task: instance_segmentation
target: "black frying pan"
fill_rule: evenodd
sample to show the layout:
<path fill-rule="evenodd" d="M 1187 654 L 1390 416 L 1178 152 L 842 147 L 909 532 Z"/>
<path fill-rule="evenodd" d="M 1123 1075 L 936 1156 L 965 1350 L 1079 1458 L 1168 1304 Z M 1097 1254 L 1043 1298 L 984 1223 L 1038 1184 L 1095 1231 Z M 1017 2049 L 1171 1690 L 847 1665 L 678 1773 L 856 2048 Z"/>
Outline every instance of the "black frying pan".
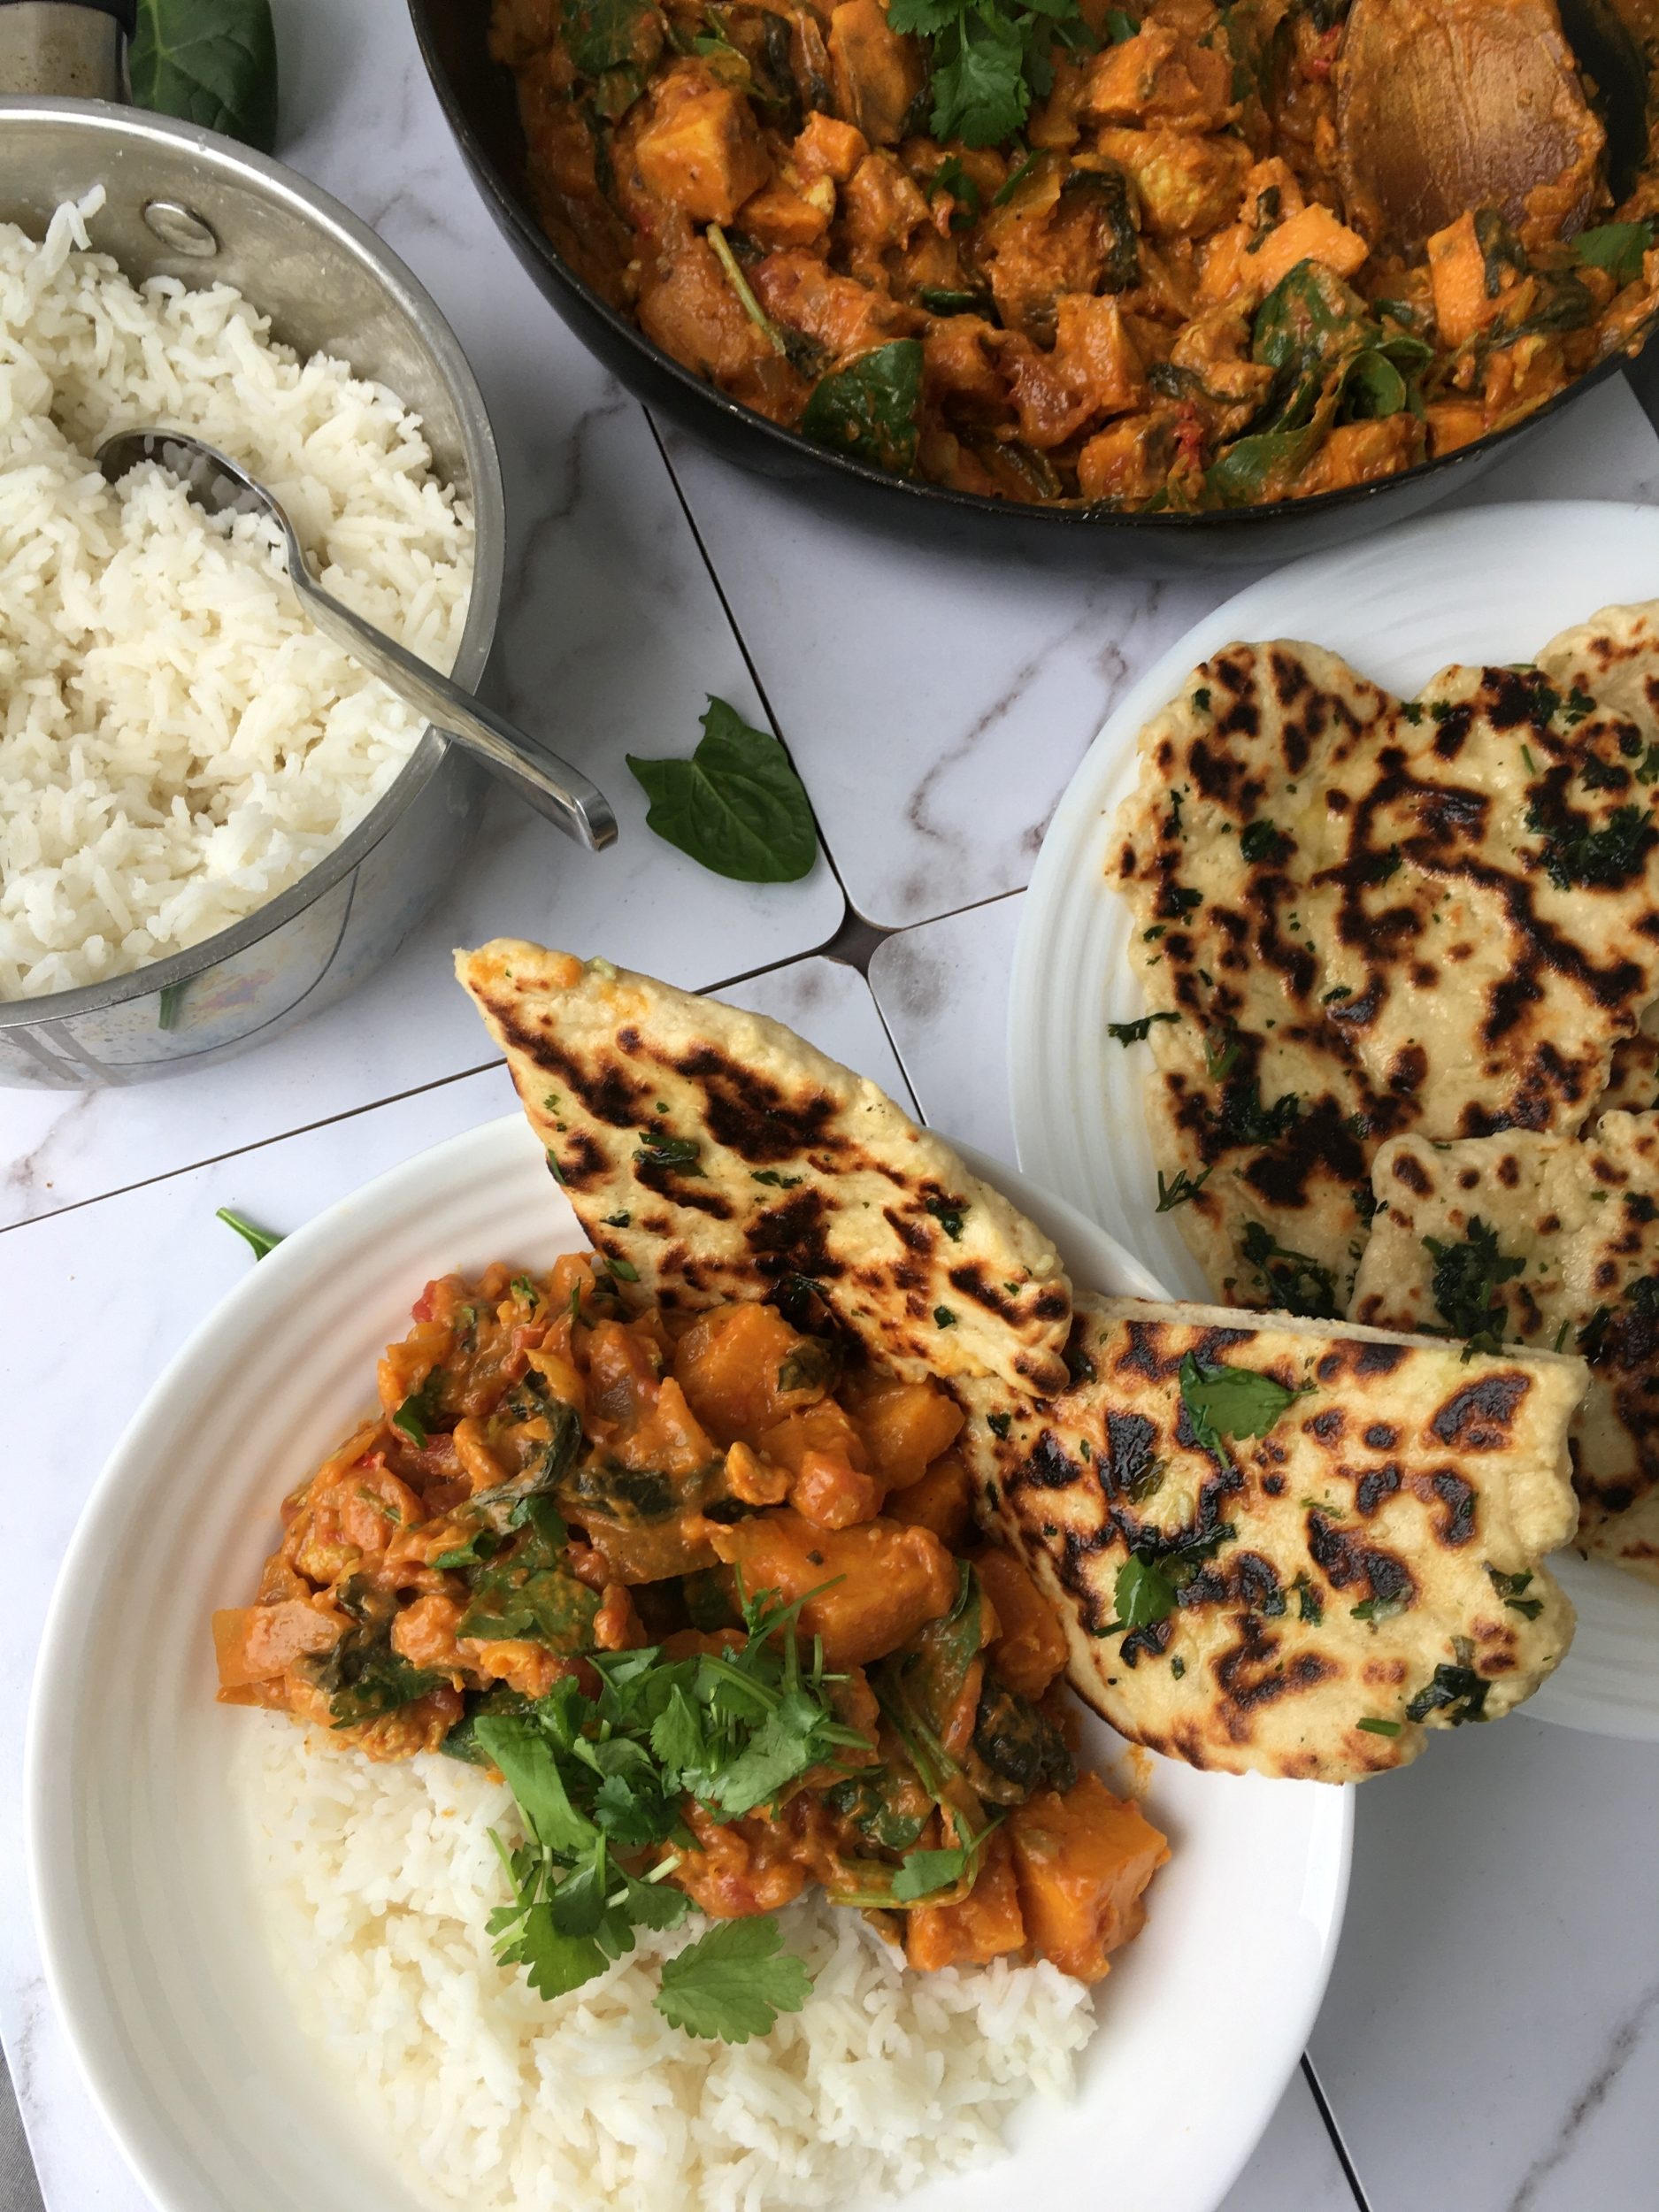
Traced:
<path fill-rule="evenodd" d="M 562 260 L 534 215 L 513 76 L 488 54 L 488 0 L 409 0 L 425 63 L 475 182 L 513 250 L 563 319 L 625 386 L 649 405 L 731 461 L 791 486 L 837 511 L 925 544 L 964 546 L 1022 557 L 1082 563 L 1097 571 L 1156 577 L 1221 566 L 1267 566 L 1360 537 L 1416 514 L 1470 484 L 1494 461 L 1514 454 L 1562 409 L 1625 362 L 1615 355 L 1522 422 L 1379 482 L 1275 505 L 1199 514 L 1126 514 L 1090 509 L 1029 507 L 901 478 L 822 447 L 752 412 L 675 361 L 580 280 Z M 1629 122 L 1639 127 L 1646 102 L 1639 91 Z M 1599 16 L 1607 0 L 1589 0 Z"/>

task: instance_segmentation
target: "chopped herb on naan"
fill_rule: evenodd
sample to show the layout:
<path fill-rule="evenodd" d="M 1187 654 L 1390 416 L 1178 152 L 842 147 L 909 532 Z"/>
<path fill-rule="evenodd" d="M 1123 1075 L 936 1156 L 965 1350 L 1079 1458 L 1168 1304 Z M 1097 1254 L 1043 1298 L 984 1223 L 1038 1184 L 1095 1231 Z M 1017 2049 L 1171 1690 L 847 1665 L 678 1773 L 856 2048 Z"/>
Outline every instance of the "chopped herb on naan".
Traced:
<path fill-rule="evenodd" d="M 1520 1131 L 1438 1145 L 1402 1137 L 1382 1148 L 1373 1171 L 1379 1210 L 1356 1286 L 1352 1310 L 1356 1320 L 1381 1326 L 1468 1334 L 1478 1319 L 1484 1340 L 1580 1353 L 1590 1364 L 1590 1388 L 1571 1431 L 1580 1509 L 1578 1548 L 1659 1582 L 1659 1115 L 1609 1111 L 1586 1140 Z"/>

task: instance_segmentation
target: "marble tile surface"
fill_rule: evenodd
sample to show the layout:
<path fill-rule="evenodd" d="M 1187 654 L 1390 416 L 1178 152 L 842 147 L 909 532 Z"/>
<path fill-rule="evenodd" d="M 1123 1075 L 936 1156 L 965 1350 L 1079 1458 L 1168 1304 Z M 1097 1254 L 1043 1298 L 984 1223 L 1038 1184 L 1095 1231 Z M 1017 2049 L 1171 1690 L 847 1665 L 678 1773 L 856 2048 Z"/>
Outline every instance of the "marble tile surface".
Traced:
<path fill-rule="evenodd" d="M 939 1129 L 1011 1164 L 1017 1158 L 1005 1074 L 1010 968 L 1025 895 L 1014 894 L 892 935 L 879 945 L 870 963 L 869 981 L 924 1116 Z"/>
<path fill-rule="evenodd" d="M 668 449 L 774 714 L 795 751 L 855 909 L 887 927 L 916 923 L 1025 885 L 1053 806 L 1100 726 L 1133 679 L 1200 616 L 1252 580 L 1237 570 L 1155 585 L 980 556 L 908 548 L 810 509 L 672 434 Z M 1475 488 L 1481 499 L 1659 498 L 1659 441 L 1621 377 L 1601 386 Z"/>

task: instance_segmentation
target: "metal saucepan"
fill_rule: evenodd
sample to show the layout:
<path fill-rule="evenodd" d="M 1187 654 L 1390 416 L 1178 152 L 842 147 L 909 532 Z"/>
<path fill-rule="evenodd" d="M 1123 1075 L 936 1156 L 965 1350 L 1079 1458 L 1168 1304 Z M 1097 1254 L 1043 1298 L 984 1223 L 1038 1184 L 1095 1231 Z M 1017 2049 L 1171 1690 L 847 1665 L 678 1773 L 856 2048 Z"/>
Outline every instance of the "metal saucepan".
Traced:
<path fill-rule="evenodd" d="M 305 356 L 323 349 L 395 390 L 421 419 L 439 471 L 468 498 L 477 522 L 473 584 L 454 677 L 474 688 L 488 658 L 503 583 L 504 500 L 498 457 L 482 400 L 465 357 L 434 303 L 399 259 L 341 204 L 282 166 L 213 134 L 95 100 L 0 98 L 0 216 L 40 236 L 57 205 L 103 184 L 107 203 L 88 226 L 92 241 L 135 280 L 165 273 L 194 287 L 225 280 L 271 317 L 274 334 Z M 35 999 L 0 1002 L 0 1085 L 81 1088 L 145 1079 L 229 1056 L 337 1002 L 404 939 L 457 859 L 480 802 L 481 778 L 465 756 L 429 728 L 396 781 L 354 831 L 301 880 L 250 917 L 188 950 L 115 979 Z"/>
<path fill-rule="evenodd" d="M 1494 460 L 1511 456 L 1549 419 L 1624 362 L 1614 355 L 1525 420 L 1445 456 L 1376 482 L 1280 504 L 1214 512 L 1153 514 L 1024 506 L 892 474 L 812 442 L 752 411 L 675 360 L 581 280 L 560 257 L 536 218 L 513 75 L 488 53 L 489 0 L 408 0 L 426 67 L 471 173 L 498 227 L 556 311 L 613 373 L 641 399 L 733 462 L 788 484 L 834 512 L 917 541 L 1144 577 L 1179 576 L 1195 569 L 1271 565 L 1351 541 L 1413 515 L 1467 486 Z M 1646 114 L 1646 87 L 1619 82 L 1609 124 L 1640 132 Z M 1608 0 L 1594 0 L 1598 23 Z"/>

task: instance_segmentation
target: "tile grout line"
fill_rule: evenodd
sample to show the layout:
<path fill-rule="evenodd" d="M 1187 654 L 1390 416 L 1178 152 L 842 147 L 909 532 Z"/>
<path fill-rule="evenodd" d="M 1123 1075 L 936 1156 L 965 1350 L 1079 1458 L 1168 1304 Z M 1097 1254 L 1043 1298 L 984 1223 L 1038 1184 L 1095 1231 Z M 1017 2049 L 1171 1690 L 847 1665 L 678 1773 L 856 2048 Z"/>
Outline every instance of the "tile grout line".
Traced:
<path fill-rule="evenodd" d="M 1361 2182 L 1330 2104 L 1309 2054 L 1305 2050 L 1300 2062 L 1301 2069 L 1346 2180 L 1354 2198 L 1357 2212 L 1371 2212 L 1369 2198 Z"/>
<path fill-rule="evenodd" d="M 311 1123 L 296 1125 L 165 1170 L 0 1226 L 0 1235 L 8 1234 L 126 1194 L 218 1164 L 429 1093 L 487 1072 L 502 1064 L 493 1059 L 324 1116 Z"/>

